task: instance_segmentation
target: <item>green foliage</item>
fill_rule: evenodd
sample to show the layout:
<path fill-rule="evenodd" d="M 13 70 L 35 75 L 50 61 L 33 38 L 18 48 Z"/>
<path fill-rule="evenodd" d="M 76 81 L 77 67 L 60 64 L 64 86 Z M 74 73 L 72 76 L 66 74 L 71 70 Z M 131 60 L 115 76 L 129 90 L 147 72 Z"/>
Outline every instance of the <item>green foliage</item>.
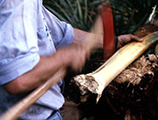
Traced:
<path fill-rule="evenodd" d="M 146 22 L 150 15 L 153 9 L 152 9 L 156 4 L 157 6 L 158 2 L 157 0 L 136 0 L 110 0 L 111 2 L 114 16 L 115 30 L 117 31 L 115 31 L 117 35 L 129 33 L 133 33 Z"/>
<path fill-rule="evenodd" d="M 107 0 L 44 0 L 44 4 L 46 7 L 48 9 L 58 17 L 59 19 L 64 21 L 70 23 L 73 27 L 88 31 L 91 27 L 94 22 L 96 17 L 98 13 L 97 11 L 98 5 Z M 158 4 L 158 0 L 110 0 L 113 11 L 113 15 L 115 30 L 115 34 L 118 35 L 123 34 L 132 33 L 136 32 L 138 28 L 142 26 L 147 20 L 153 9 L 151 8 Z"/>
<path fill-rule="evenodd" d="M 44 3 L 45 6 L 61 20 L 70 23 L 73 27 L 78 28 L 84 30 L 89 30 L 92 25 L 97 14 L 97 7 L 100 3 L 101 2 L 105 0 L 45 0 Z"/>

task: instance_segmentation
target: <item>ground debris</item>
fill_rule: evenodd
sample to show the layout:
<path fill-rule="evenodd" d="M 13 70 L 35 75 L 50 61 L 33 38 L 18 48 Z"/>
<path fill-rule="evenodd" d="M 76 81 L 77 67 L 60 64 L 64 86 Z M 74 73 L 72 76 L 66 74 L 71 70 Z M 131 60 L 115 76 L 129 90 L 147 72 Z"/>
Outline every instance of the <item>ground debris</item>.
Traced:
<path fill-rule="evenodd" d="M 107 98 L 108 102 L 117 115 L 122 114 L 122 115 L 126 117 L 124 118 L 129 120 L 150 119 L 158 119 L 158 98 L 157 94 L 158 90 L 158 78 L 156 74 L 158 73 L 158 59 L 155 55 L 151 54 L 147 55 L 149 56 L 143 56 L 141 57 L 132 64 L 126 69 L 118 76 L 116 78 L 108 87 L 107 90 L 108 90 L 106 98 Z"/>

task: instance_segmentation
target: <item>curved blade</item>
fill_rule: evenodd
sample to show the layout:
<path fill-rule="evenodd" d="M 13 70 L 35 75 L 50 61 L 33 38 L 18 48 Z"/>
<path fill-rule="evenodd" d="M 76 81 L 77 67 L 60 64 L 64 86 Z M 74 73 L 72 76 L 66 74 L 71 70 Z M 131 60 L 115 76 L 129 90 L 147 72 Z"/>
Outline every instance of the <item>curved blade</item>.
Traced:
<path fill-rule="evenodd" d="M 104 36 L 104 60 L 106 60 L 112 56 L 114 54 L 115 50 L 115 38 L 114 31 L 113 18 L 112 11 L 111 7 L 110 2 L 107 2 L 103 4 L 100 10 L 100 13 L 102 17 L 103 22 Z"/>

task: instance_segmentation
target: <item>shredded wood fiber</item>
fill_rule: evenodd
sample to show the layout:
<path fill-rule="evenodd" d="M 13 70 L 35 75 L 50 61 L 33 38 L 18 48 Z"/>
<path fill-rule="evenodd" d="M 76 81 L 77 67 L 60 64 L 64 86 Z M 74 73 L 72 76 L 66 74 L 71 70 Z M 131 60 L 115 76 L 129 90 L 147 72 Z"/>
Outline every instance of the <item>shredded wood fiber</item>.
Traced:
<path fill-rule="evenodd" d="M 110 105 L 117 115 L 122 114 L 124 114 L 125 118 L 126 119 L 131 118 L 129 119 L 135 118 L 136 120 L 139 119 L 146 119 L 144 118 L 153 119 L 158 119 L 158 114 L 157 116 L 158 111 L 157 106 L 158 108 L 158 79 L 157 75 L 158 71 L 158 57 L 152 54 L 147 55 L 149 56 L 143 56 L 137 60 L 126 69 L 118 76 L 116 78 L 113 82 L 113 83 L 108 86 L 108 93 L 106 97 L 107 100 Z"/>
<path fill-rule="evenodd" d="M 95 94 L 97 94 L 97 91 L 96 91 L 99 85 L 98 84 L 95 80 L 93 76 L 84 75 L 80 75 L 80 76 L 75 77 L 72 79 L 72 83 L 73 81 L 79 88 L 82 96 L 83 95 L 84 95 L 88 93 L 89 91 Z"/>

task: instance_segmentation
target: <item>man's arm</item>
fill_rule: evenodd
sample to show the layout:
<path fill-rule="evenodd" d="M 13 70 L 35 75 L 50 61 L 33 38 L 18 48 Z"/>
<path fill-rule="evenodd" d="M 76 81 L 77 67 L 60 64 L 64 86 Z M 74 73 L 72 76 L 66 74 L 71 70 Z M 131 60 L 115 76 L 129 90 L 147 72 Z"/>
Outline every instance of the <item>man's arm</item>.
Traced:
<path fill-rule="evenodd" d="M 88 32 L 84 31 L 74 28 L 74 35 L 76 36 L 73 41 L 75 43 L 84 46 L 82 47 L 87 47 L 87 46 L 91 47 L 91 50 L 102 49 L 103 49 L 103 35 L 96 32 L 97 33 L 93 32 Z"/>

